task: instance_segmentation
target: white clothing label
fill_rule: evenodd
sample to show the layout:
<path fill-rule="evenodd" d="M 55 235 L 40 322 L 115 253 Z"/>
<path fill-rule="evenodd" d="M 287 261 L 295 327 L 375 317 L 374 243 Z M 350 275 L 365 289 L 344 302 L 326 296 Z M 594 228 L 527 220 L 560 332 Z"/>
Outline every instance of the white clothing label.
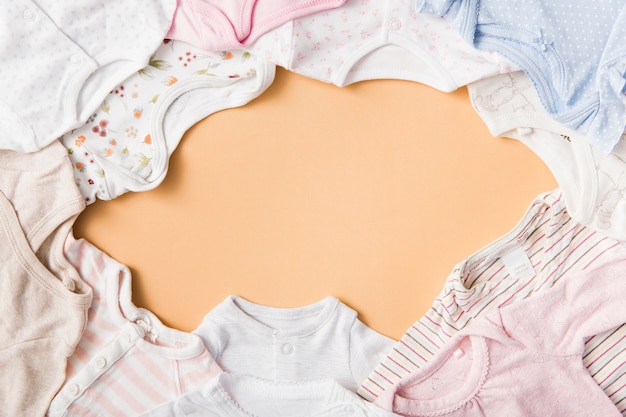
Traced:
<path fill-rule="evenodd" d="M 456 359 L 460 359 L 464 354 L 464 352 L 461 348 L 457 348 L 459 349 L 455 350 L 453 354 Z"/>
<path fill-rule="evenodd" d="M 526 253 L 522 247 L 518 247 L 502 256 L 501 258 L 509 274 L 516 279 L 528 277 L 535 275 L 535 271 Z"/>

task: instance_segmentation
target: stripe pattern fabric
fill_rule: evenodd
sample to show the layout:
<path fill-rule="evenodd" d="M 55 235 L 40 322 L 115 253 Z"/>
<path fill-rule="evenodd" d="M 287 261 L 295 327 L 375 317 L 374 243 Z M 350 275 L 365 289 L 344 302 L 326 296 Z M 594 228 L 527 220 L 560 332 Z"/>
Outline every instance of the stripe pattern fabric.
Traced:
<path fill-rule="evenodd" d="M 492 310 L 529 297 L 541 292 L 572 273 L 586 269 L 614 256 L 626 255 L 626 249 L 622 244 L 572 220 L 566 210 L 562 193 L 559 189 L 539 196 L 534 200 L 520 223 L 510 232 L 457 265 L 449 276 L 443 289 L 427 313 L 410 327 L 381 363 L 377 366 L 359 388 L 359 393 L 365 398 L 373 401 L 383 392 L 430 361 L 448 340 L 474 319 Z M 593 337 L 586 341 L 583 361 L 591 375 L 622 413 L 626 416 L 626 324 Z M 522 250 L 532 266 L 532 272 L 524 276 L 512 274 L 505 261 L 505 254 Z"/>

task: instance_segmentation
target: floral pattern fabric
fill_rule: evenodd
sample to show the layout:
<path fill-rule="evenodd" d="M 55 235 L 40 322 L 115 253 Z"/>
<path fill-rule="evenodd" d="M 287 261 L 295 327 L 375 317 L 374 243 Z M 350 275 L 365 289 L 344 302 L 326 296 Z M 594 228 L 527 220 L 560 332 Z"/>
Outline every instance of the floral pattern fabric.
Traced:
<path fill-rule="evenodd" d="M 205 52 L 183 42 L 165 40 L 150 59 L 148 65 L 128 78 L 112 90 L 83 126 L 65 134 L 60 139 L 67 149 L 73 164 L 76 182 L 88 205 L 97 199 L 110 200 L 128 191 L 143 191 L 156 187 L 164 178 L 169 157 L 176 147 L 185 131 L 199 120 L 219 110 L 243 105 L 262 93 L 273 81 L 275 66 L 260 60 L 248 51 L 239 50 L 216 52 Z"/>

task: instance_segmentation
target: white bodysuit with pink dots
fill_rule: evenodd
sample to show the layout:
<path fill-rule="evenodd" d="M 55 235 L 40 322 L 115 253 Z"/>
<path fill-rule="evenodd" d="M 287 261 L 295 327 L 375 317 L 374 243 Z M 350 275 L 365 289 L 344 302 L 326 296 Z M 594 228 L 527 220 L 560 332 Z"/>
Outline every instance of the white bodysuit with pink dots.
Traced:
<path fill-rule="evenodd" d="M 416 13 L 413 0 L 349 0 L 340 7 L 293 20 L 262 36 L 250 48 L 262 58 L 267 59 L 287 69 L 308 77 L 343 86 L 359 81 L 375 79 L 400 79 L 421 82 L 442 91 L 448 92 L 484 77 L 511 71 L 516 67 L 506 59 L 495 53 L 478 51 L 463 41 L 458 32 L 442 19 Z"/>

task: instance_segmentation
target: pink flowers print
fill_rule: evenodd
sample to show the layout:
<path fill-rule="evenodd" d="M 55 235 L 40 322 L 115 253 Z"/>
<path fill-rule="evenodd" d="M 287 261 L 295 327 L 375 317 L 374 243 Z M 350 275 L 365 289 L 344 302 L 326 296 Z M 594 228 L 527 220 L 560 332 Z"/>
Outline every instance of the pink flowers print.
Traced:
<path fill-rule="evenodd" d="M 182 63 L 184 67 L 187 67 L 189 63 L 193 60 L 197 59 L 197 55 L 187 51 L 183 56 L 179 56 L 178 59 Z"/>
<path fill-rule="evenodd" d="M 125 89 L 124 85 L 119 85 L 116 89 L 112 90 L 112 92 L 110 93 L 117 95 L 121 98 L 123 98 L 124 97 Z"/>
<path fill-rule="evenodd" d="M 92 132 L 97 134 L 101 137 L 106 137 L 107 133 L 108 120 L 102 119 L 98 124 L 92 127 Z"/>

